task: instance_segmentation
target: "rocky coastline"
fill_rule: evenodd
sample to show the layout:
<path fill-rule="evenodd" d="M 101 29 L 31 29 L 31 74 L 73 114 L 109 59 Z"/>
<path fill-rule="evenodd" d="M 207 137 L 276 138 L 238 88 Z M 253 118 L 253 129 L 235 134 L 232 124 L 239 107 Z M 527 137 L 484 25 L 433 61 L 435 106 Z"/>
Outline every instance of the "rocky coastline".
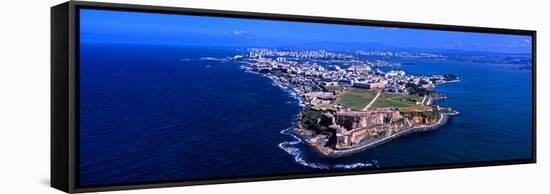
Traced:
<path fill-rule="evenodd" d="M 448 107 L 444 107 L 432 104 L 437 100 L 443 100 L 447 98 L 444 94 L 437 94 L 434 89 L 437 84 L 459 82 L 459 77 L 453 74 L 441 75 L 424 75 L 420 76 L 408 75 L 403 71 L 393 71 L 384 72 L 378 69 L 372 70 L 373 63 L 369 66 L 361 65 L 351 66 L 345 69 L 325 67 L 309 61 L 309 58 L 299 60 L 278 56 L 290 54 L 286 51 L 274 51 L 263 49 L 251 49 L 248 56 L 243 60 L 239 57 L 233 57 L 243 62 L 242 68 L 248 72 L 264 76 L 272 80 L 273 84 L 292 94 L 300 101 L 301 110 L 295 128 L 289 131 L 321 156 L 336 158 L 367 150 L 412 133 L 435 130 L 445 125 L 451 117 L 459 113 Z M 293 51 L 289 53 L 308 56 L 312 53 L 304 53 Z"/>
<path fill-rule="evenodd" d="M 318 154 L 325 157 L 334 158 L 342 157 L 347 156 L 370 149 L 381 145 L 389 142 L 398 138 L 406 136 L 415 133 L 431 131 L 438 129 L 446 125 L 449 121 L 451 117 L 460 114 L 459 112 L 455 111 L 451 113 L 440 113 L 440 119 L 435 123 L 431 125 L 425 126 L 420 126 L 408 128 L 401 131 L 388 137 L 380 139 L 376 141 L 356 146 L 356 147 L 348 149 L 335 149 L 328 147 L 322 145 L 311 141 L 312 136 L 307 134 L 308 129 L 303 128 L 299 121 L 295 128 L 291 132 L 298 137 L 307 145 L 311 148 Z M 299 116 L 301 119 L 301 113 Z"/>
<path fill-rule="evenodd" d="M 368 150 L 392 141 L 393 140 L 415 133 L 431 131 L 438 129 L 446 125 L 452 116 L 458 115 L 460 113 L 456 111 L 445 113 L 439 112 L 439 119 L 436 123 L 424 126 L 416 126 L 410 127 L 387 137 L 371 142 L 362 144 L 346 149 L 337 149 L 320 144 L 311 140 L 316 136 L 310 132 L 312 131 L 305 128 L 301 123 L 303 116 L 303 109 L 297 116 L 298 119 L 295 126 L 292 130 L 288 131 L 299 138 L 305 144 L 313 150 L 314 152 L 323 157 L 334 158 L 343 157 Z M 290 84 L 281 82 L 277 76 L 269 75 L 267 77 L 272 80 L 274 84 L 281 88 L 289 91 L 296 95 L 300 102 L 300 106 L 305 107 L 304 100 L 304 93 L 298 90 Z M 433 100 L 439 100 L 438 98 Z"/>

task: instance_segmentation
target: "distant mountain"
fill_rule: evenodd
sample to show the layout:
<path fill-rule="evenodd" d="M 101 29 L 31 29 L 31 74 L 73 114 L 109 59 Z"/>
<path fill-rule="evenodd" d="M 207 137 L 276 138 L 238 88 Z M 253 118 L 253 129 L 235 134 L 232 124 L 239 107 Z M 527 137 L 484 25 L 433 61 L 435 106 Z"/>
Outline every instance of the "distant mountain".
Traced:
<path fill-rule="evenodd" d="M 421 52 L 425 52 L 441 54 L 448 55 L 474 55 L 495 56 L 529 56 L 532 54 L 530 53 L 505 53 L 501 52 L 485 51 L 471 50 L 451 49 L 445 49 L 435 48 L 431 49 L 423 48 L 404 48 L 402 49 L 408 51 Z"/>
<path fill-rule="evenodd" d="M 285 46 L 270 46 L 273 47 L 287 49 L 319 49 L 337 51 L 373 50 L 388 51 L 399 51 L 420 52 L 424 52 L 442 54 L 449 55 L 453 54 L 466 55 L 507 55 L 507 56 L 514 55 L 530 55 L 530 53 L 506 53 L 486 51 L 468 50 L 453 49 L 433 48 L 424 48 L 402 47 L 393 46 L 377 43 L 347 42 L 325 41 L 318 41 L 316 42 L 303 43 Z M 269 44 L 263 44 L 267 46 Z"/>

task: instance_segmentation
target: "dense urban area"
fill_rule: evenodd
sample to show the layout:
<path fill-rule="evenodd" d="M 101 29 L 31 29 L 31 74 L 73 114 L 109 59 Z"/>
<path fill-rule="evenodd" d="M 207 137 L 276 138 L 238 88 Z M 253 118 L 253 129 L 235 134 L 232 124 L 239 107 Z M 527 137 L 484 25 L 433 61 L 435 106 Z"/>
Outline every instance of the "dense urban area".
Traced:
<path fill-rule="evenodd" d="M 235 55 L 232 60 L 238 60 L 244 63 L 243 67 L 249 72 L 265 75 L 274 80 L 279 86 L 289 88 L 299 96 L 304 108 L 299 116 L 298 121 L 293 133 L 302 139 L 305 143 L 324 156 L 335 157 L 343 156 L 368 149 L 413 132 L 432 130 L 445 125 L 450 116 L 459 114 L 449 107 L 444 107 L 432 104 L 437 100 L 446 99 L 445 95 L 434 92 L 434 88 L 439 84 L 459 81 L 459 77 L 453 74 L 439 75 L 410 75 L 403 71 L 381 71 L 379 67 L 390 67 L 404 65 L 383 59 L 387 57 L 394 57 L 418 59 L 445 59 L 446 57 L 438 54 L 383 51 L 359 51 L 352 53 L 339 53 L 322 50 L 287 50 L 265 49 L 248 49 L 248 55 Z"/>

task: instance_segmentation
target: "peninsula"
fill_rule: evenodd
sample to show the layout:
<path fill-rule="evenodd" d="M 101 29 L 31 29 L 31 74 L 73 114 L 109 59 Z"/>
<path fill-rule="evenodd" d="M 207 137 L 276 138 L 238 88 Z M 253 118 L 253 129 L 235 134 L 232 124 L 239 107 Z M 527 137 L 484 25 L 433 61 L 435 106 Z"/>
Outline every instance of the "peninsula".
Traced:
<path fill-rule="evenodd" d="M 348 53 L 338 53 L 321 50 L 286 50 L 264 49 L 248 49 L 248 56 L 238 55 L 232 58 L 244 63 L 243 67 L 249 72 L 266 75 L 282 87 L 287 87 L 299 95 L 304 108 L 299 115 L 297 125 L 291 132 L 299 137 L 306 144 L 322 156 L 331 157 L 341 157 L 372 148 L 411 133 L 433 130 L 445 125 L 450 117 L 459 114 L 451 108 L 435 105 L 434 101 L 448 98 L 443 94 L 435 93 L 435 85 L 459 81 L 458 76 L 452 74 L 442 75 L 409 75 L 402 71 L 381 71 L 378 67 L 395 67 L 401 64 L 385 60 L 376 60 L 364 57 L 364 52 Z M 405 53 L 414 57 L 442 57 L 437 55 Z M 369 52 L 369 56 L 377 52 Z"/>

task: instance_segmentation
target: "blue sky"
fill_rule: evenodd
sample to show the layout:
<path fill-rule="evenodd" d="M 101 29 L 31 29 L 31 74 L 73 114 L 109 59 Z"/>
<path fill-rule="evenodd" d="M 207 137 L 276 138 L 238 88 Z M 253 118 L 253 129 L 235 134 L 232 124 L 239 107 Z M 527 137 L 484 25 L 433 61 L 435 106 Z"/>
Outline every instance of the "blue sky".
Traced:
<path fill-rule="evenodd" d="M 271 47 L 288 47 L 316 42 L 375 43 L 387 45 L 392 47 L 438 49 L 452 49 L 495 52 L 516 53 L 531 53 L 531 36 L 442 31 L 398 28 L 391 28 L 347 25 L 296 22 L 229 18 L 167 14 L 101 10 L 81 9 L 80 13 L 81 35 L 81 42 L 87 43 L 94 42 L 111 43 L 167 44 L 178 45 L 207 46 L 258 47 L 264 46 Z"/>

